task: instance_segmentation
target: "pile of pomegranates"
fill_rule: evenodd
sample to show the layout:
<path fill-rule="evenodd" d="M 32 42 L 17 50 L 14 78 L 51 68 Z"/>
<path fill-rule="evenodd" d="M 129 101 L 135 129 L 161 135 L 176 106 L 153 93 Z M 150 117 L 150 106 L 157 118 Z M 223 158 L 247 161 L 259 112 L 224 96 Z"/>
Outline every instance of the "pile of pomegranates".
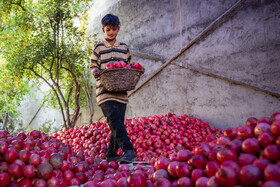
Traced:
<path fill-rule="evenodd" d="M 134 118 L 125 120 L 125 125 L 130 139 L 133 144 L 139 161 L 146 161 L 152 167 L 146 167 L 140 164 L 134 167 L 124 164 L 120 165 L 114 161 L 109 163 L 104 160 L 110 138 L 110 130 L 106 121 L 98 122 L 80 127 L 62 130 L 50 136 L 36 130 L 30 132 L 13 135 L 6 131 L 0 131 L 0 186 L 82 186 L 86 187 L 93 186 L 166 186 L 204 186 L 208 187 L 221 186 L 280 186 L 280 113 L 276 113 L 268 117 L 257 118 L 249 117 L 245 124 L 236 128 L 229 128 L 224 130 L 218 129 L 199 119 L 185 115 L 178 116 L 174 114 L 169 114 Z M 115 153 L 122 155 L 121 148 Z"/>

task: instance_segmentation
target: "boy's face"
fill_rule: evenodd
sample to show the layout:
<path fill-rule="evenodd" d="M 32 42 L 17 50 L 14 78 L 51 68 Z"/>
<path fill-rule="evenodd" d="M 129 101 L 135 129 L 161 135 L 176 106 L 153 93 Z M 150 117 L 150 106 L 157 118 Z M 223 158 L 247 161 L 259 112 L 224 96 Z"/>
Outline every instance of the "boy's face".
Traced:
<path fill-rule="evenodd" d="M 105 33 L 107 39 L 110 40 L 115 40 L 119 31 L 120 27 L 118 26 L 106 26 L 103 28 L 103 32 Z"/>

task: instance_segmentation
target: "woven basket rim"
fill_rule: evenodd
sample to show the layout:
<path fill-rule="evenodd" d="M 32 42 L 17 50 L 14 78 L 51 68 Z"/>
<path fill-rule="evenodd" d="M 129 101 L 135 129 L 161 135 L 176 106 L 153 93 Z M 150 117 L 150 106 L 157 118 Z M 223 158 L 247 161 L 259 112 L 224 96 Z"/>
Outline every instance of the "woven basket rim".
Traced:
<path fill-rule="evenodd" d="M 130 68 L 114 68 L 112 69 L 103 69 L 100 71 L 100 75 L 108 72 L 119 71 L 119 70 L 124 71 L 136 71 L 144 73 L 144 67 L 142 70 Z"/>

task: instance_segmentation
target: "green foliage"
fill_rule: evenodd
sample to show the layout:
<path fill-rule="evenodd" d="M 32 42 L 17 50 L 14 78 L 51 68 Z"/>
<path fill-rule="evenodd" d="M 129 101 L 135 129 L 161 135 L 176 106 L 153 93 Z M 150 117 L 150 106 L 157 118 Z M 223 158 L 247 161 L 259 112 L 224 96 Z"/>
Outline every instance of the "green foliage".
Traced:
<path fill-rule="evenodd" d="M 6 66 L 6 61 L 5 63 L 4 59 L 0 59 L 0 110 L 0 114 L 5 114 L 6 112 L 10 114 L 8 115 L 13 118 L 17 117 L 19 113 L 17 109 L 18 105 L 19 106 L 20 102 L 26 93 L 29 92 L 30 88 L 28 85 L 28 81 L 25 79 L 21 79 L 18 77 L 13 75 Z M 0 116 L 0 121 L 4 122 L 3 121 L 4 115 Z"/>
<path fill-rule="evenodd" d="M 0 53 L 7 63 L 6 65 L 11 75 L 20 80 L 33 80 L 38 84 L 42 81 L 48 84 L 52 92 L 48 92 L 45 96 L 48 100 L 48 105 L 57 106 L 61 111 L 64 117 L 65 128 L 75 125 L 75 120 L 70 122 L 70 107 L 74 112 L 74 116 L 78 116 L 80 105 L 85 104 L 85 93 L 80 89 L 80 85 L 85 85 L 84 69 L 88 70 L 88 64 L 90 53 L 93 47 L 86 44 L 90 43 L 86 37 L 87 17 L 88 8 L 91 0 L 49 0 L 40 1 L 30 0 L 0 0 L 0 9 L 3 13 L 0 17 L 0 31 L 1 35 L 0 40 Z M 78 27 L 75 21 L 80 23 Z"/>

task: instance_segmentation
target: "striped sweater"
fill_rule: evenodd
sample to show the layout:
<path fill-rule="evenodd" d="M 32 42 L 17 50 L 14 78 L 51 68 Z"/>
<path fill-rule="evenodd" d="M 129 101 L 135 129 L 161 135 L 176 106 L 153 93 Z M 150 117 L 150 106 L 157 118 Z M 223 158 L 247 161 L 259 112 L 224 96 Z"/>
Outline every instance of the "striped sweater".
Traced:
<path fill-rule="evenodd" d="M 128 64 L 130 64 L 131 60 L 131 58 L 129 50 L 126 44 L 116 41 L 113 46 L 108 42 L 105 40 L 95 46 L 91 59 L 90 66 L 91 70 L 92 68 L 105 69 L 107 64 L 110 63 L 114 64 L 117 61 L 123 61 L 127 63 Z M 128 99 L 127 92 L 110 92 L 105 89 L 102 84 L 99 78 L 96 81 L 96 93 L 97 105 L 99 105 L 107 101 L 112 100 L 127 104 L 128 103 Z"/>

